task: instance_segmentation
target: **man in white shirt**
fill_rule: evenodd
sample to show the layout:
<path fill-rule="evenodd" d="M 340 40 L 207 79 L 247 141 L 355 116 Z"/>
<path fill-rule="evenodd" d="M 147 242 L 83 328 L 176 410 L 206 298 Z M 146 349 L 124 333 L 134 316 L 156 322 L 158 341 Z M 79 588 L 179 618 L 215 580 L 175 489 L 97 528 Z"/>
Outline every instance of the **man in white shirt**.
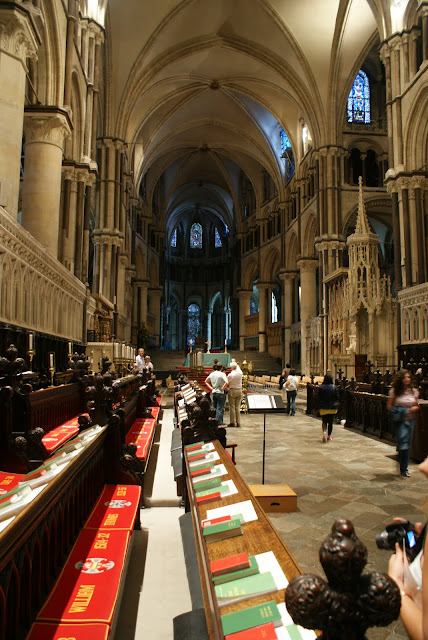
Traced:
<path fill-rule="evenodd" d="M 134 372 L 138 373 L 137 372 L 142 374 L 145 368 L 144 349 L 145 348 L 139 348 L 138 351 L 138 355 L 136 356 L 136 360 L 134 366 Z"/>
<path fill-rule="evenodd" d="M 232 426 L 240 427 L 240 410 L 242 394 L 242 371 L 236 361 L 232 361 L 230 366 L 231 370 L 227 377 L 228 385 L 228 393 L 230 416 L 230 424 L 227 426 L 234 427 Z"/>
<path fill-rule="evenodd" d="M 224 425 L 223 417 L 226 398 L 225 391 L 227 387 L 227 379 L 225 374 L 221 370 L 222 364 L 216 364 L 213 371 L 206 379 L 205 382 L 206 385 L 212 393 L 212 404 L 216 411 L 216 417 L 219 425 Z"/>

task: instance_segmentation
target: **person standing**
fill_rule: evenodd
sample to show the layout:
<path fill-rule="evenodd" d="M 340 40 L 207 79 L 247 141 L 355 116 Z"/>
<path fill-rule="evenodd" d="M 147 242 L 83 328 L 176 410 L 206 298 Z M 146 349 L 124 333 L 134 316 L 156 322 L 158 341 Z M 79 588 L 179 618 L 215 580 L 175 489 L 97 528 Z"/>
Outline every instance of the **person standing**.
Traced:
<path fill-rule="evenodd" d="M 296 406 L 295 403 L 298 387 L 298 380 L 295 369 L 291 369 L 284 386 L 286 390 L 287 396 L 287 413 L 293 416 L 295 415 Z"/>
<path fill-rule="evenodd" d="M 154 368 L 153 364 L 149 355 L 147 355 L 144 357 L 145 365 L 145 370 L 149 373 L 151 374 L 152 373 Z"/>
<path fill-rule="evenodd" d="M 212 402 L 216 412 L 216 417 L 219 425 L 224 425 L 223 418 L 226 397 L 225 390 L 227 387 L 227 379 L 225 373 L 221 371 L 221 364 L 217 363 L 214 367 L 214 369 L 204 382 L 212 393 Z"/>
<path fill-rule="evenodd" d="M 240 410 L 242 395 L 242 371 L 236 361 L 232 361 L 230 365 L 231 371 L 227 376 L 228 388 L 228 395 L 230 415 L 230 422 L 229 427 L 240 427 Z"/>
<path fill-rule="evenodd" d="M 334 415 L 336 415 L 338 408 L 338 393 L 337 389 L 333 383 L 332 375 L 326 374 L 321 385 L 318 389 L 318 406 L 320 414 L 322 418 L 322 442 L 330 441 L 332 432 Z"/>
<path fill-rule="evenodd" d="M 387 408 L 391 415 L 391 419 L 394 427 L 399 457 L 400 473 L 401 477 L 409 477 L 410 475 L 408 468 L 409 454 L 414 428 L 414 421 L 416 413 L 419 409 L 418 401 L 419 391 L 413 388 L 411 373 L 404 369 L 398 372 L 392 384 L 387 404 Z"/>
<path fill-rule="evenodd" d="M 144 348 L 139 348 L 138 350 L 138 354 L 137 354 L 134 366 L 134 372 L 137 372 L 141 374 L 144 372 L 145 366 L 144 352 Z"/>

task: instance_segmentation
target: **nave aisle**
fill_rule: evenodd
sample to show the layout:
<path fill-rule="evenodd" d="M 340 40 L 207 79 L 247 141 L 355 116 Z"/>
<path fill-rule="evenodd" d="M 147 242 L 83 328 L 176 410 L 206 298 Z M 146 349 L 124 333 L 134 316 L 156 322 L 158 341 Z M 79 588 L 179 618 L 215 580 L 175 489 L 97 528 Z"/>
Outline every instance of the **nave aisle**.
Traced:
<path fill-rule="evenodd" d="M 171 435 L 173 428 L 173 413 L 171 397 L 163 398 L 163 416 L 158 426 L 145 483 L 145 491 L 147 508 L 141 510 L 142 530 L 136 532 L 115 635 L 116 640 L 150 639 L 157 640 L 173 640 L 173 618 L 191 609 L 179 523 L 179 517 L 184 514 L 184 509 L 178 506 L 181 499 L 177 497 L 170 455 Z M 153 488 L 150 487 L 154 476 Z"/>

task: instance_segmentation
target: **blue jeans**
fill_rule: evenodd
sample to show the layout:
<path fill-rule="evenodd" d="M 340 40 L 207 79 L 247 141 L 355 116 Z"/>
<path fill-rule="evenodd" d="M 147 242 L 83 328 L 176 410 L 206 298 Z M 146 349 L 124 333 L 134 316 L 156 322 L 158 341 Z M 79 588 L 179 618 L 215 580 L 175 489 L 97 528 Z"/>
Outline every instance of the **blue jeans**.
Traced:
<path fill-rule="evenodd" d="M 218 393 L 212 392 L 212 404 L 216 411 L 216 419 L 218 420 L 218 424 L 220 425 L 224 424 L 223 419 L 224 410 L 225 406 L 226 399 L 226 395 L 224 392 Z"/>
<path fill-rule="evenodd" d="M 295 405 L 295 401 L 297 394 L 297 390 L 293 390 L 291 391 L 287 391 L 287 413 L 293 415 L 295 415 L 296 406 Z M 290 405 L 291 407 L 291 412 L 290 409 Z"/>

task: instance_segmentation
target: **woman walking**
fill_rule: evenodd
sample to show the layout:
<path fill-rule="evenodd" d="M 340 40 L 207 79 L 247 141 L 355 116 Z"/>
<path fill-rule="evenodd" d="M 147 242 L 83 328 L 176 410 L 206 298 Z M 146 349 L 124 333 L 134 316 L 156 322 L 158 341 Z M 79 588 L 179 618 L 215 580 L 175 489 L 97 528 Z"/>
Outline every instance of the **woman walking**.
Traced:
<path fill-rule="evenodd" d="M 322 418 L 322 442 L 330 441 L 333 428 L 333 419 L 337 412 L 338 408 L 338 394 L 337 389 L 333 383 L 332 375 L 326 374 L 318 390 L 318 406 L 320 414 Z"/>
<path fill-rule="evenodd" d="M 400 473 L 401 477 L 409 477 L 408 464 L 410 447 L 412 439 L 414 426 L 414 420 L 416 413 L 419 409 L 418 401 L 419 391 L 413 388 L 411 374 L 406 370 L 401 370 L 397 374 L 392 384 L 386 408 L 390 411 L 392 422 L 395 428 L 395 432 L 399 457 Z"/>

